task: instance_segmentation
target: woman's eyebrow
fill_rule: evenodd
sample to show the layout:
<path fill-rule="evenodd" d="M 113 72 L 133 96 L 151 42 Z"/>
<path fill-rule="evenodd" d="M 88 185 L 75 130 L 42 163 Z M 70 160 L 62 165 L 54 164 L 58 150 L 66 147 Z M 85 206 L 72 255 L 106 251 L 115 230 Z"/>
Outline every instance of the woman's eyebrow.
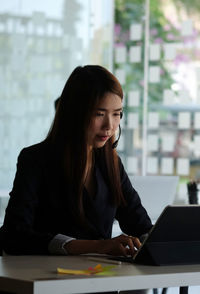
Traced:
<path fill-rule="evenodd" d="M 97 110 L 102 111 L 107 111 L 109 109 L 101 108 L 97 108 Z M 115 109 L 112 111 L 122 111 L 122 108 L 117 108 L 119 109 Z"/>

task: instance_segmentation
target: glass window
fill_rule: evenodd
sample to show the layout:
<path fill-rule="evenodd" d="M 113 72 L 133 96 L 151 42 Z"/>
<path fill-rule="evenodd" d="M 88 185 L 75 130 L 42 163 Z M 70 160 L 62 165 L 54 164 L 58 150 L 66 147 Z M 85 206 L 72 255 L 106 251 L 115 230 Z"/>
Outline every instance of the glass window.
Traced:
<path fill-rule="evenodd" d="M 39 142 L 46 136 L 54 114 L 54 101 L 60 95 L 68 76 L 76 66 L 86 64 L 100 64 L 111 69 L 112 59 L 112 40 L 113 12 L 112 1 L 95 0 L 95 6 L 93 0 L 34 0 L 2 0 L 0 7 L 0 132 L 0 140 L 1 144 L 0 153 L 0 207 L 1 223 L 8 194 L 11 189 L 16 169 L 17 156 L 22 148 Z"/>
<path fill-rule="evenodd" d="M 200 54 L 200 24 L 199 20 L 200 6 L 198 1 L 193 1 L 192 5 L 188 1 L 182 0 L 163 1 L 153 0 L 148 1 L 130 0 L 115 0 L 114 61 L 115 72 L 122 84 L 125 92 L 123 134 L 121 144 L 118 149 L 130 175 L 176 175 L 180 176 L 179 193 L 179 200 L 187 203 L 187 188 L 186 183 L 191 179 L 200 180 L 199 146 L 200 142 L 200 66 L 199 60 Z"/>

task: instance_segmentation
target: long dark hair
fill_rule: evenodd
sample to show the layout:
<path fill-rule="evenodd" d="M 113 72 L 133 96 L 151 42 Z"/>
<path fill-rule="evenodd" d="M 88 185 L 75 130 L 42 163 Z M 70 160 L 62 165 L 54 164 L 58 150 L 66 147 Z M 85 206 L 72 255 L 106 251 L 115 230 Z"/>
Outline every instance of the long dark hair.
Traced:
<path fill-rule="evenodd" d="M 84 218 L 84 212 L 82 200 L 82 195 L 84 184 L 84 174 L 87 161 L 88 152 L 87 139 L 87 131 L 92 119 L 92 115 L 96 106 L 106 93 L 111 92 L 123 99 L 123 92 L 120 84 L 114 75 L 104 68 L 97 65 L 88 65 L 81 67 L 77 67 L 70 76 L 65 85 L 58 104 L 55 117 L 53 123 L 46 140 L 50 141 L 61 155 L 60 154 L 64 167 L 64 171 L 67 182 L 71 184 L 72 189 L 78 211 L 81 218 Z M 115 149 L 111 148 L 115 139 L 113 135 L 100 151 L 96 150 L 104 160 L 106 164 L 109 181 L 109 185 L 112 193 L 112 201 L 114 205 L 118 205 L 124 201 L 121 187 L 118 161 L 118 157 Z"/>

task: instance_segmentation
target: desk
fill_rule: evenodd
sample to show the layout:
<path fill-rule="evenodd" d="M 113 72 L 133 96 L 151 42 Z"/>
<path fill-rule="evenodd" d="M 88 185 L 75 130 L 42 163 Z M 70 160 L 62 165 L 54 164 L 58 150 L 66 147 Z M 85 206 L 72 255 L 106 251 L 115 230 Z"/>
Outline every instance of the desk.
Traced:
<path fill-rule="evenodd" d="M 75 269 L 84 269 L 97 264 L 97 262 L 91 261 L 85 256 L 6 256 L 0 258 L 0 291 L 7 291 L 14 292 L 18 294 L 42 294 L 46 293 L 51 294 L 85 293 L 111 291 L 122 290 L 128 290 L 150 288 L 155 288 L 172 287 L 192 285 L 200 285 L 200 265 L 178 266 L 161 266 L 163 267 L 135 265 L 124 263 L 115 267 L 116 275 L 107 277 L 95 276 L 77 276 L 57 274 L 56 269 L 59 267 Z"/>

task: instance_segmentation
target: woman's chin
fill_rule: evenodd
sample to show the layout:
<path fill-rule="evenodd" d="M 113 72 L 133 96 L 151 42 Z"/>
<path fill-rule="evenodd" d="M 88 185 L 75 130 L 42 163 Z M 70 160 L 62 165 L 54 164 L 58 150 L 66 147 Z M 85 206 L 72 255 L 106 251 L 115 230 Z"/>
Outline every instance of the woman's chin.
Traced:
<path fill-rule="evenodd" d="M 107 141 L 103 141 L 105 142 L 101 141 L 102 142 L 99 141 L 98 141 L 94 143 L 93 146 L 95 148 L 101 148 L 105 145 Z"/>

